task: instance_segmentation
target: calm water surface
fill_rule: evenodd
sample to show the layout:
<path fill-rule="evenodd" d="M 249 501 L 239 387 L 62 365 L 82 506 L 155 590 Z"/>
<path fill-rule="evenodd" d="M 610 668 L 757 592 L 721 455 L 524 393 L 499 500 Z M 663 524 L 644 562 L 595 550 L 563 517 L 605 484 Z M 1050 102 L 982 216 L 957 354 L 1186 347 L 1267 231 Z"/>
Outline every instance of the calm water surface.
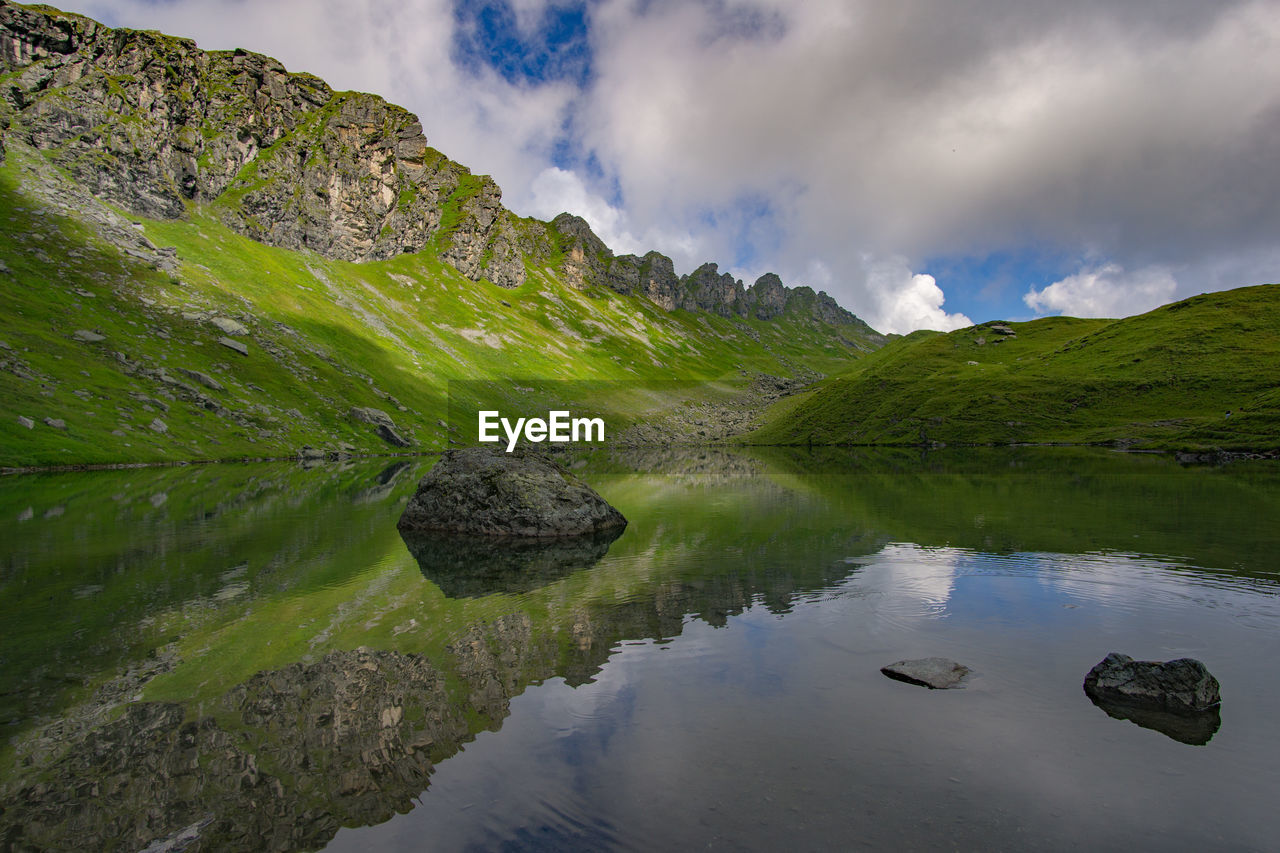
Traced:
<path fill-rule="evenodd" d="M 1278 842 L 1280 658 L 1280 468 L 1262 463 L 1186 468 L 1169 459 L 1088 452 L 1032 451 L 940 454 L 662 454 L 584 459 L 579 472 L 631 520 L 619 539 L 501 554 L 443 542 L 403 542 L 393 524 L 428 461 L 335 467 L 235 466 L 10 478 L 0 481 L 0 725 L 0 848 L 161 850 L 824 849 L 1273 850 Z M 1082 693 L 1084 673 L 1111 650 L 1146 659 L 1199 657 L 1222 682 L 1222 713 L 1190 735 L 1111 716 Z M 954 658 L 974 670 L 962 690 L 932 691 L 885 679 L 878 668 L 899 659 L 936 655 Z"/>

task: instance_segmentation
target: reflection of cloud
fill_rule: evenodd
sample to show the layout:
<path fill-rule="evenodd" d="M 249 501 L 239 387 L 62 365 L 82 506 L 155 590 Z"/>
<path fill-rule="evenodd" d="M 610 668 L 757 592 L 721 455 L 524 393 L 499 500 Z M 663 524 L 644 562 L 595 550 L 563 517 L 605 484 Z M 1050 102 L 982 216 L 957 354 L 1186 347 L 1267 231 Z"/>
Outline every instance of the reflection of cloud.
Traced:
<path fill-rule="evenodd" d="M 897 615 L 914 615 L 937 616 L 944 615 L 955 588 L 955 580 L 960 562 L 966 552 L 952 548 L 928 548 L 906 543 L 890 544 L 876 555 L 864 576 L 863 583 L 874 583 L 882 593 L 882 602 L 877 609 Z"/>

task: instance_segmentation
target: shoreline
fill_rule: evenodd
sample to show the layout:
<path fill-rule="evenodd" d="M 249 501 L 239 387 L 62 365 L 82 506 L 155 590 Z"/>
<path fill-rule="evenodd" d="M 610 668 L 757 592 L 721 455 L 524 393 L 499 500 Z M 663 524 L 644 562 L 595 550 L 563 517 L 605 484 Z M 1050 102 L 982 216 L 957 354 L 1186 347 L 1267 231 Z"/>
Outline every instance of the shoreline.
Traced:
<path fill-rule="evenodd" d="M 172 460 L 145 462 L 95 463 L 78 463 L 42 466 L 0 466 L 0 477 L 45 473 L 58 473 L 194 466 L 247 463 L 323 461 L 328 462 L 362 459 L 405 458 L 439 455 L 442 451 L 419 451 L 410 453 L 361 453 L 326 455 L 322 457 L 281 456 L 239 457 L 216 459 Z"/>
<path fill-rule="evenodd" d="M 981 444 L 807 444 L 803 443 L 763 444 L 721 440 L 708 442 L 619 443 L 617 447 L 628 449 L 643 447 L 684 447 L 738 449 L 782 447 L 838 448 L 849 449 L 905 449 L 934 450 L 968 448 L 1093 448 L 1127 454 L 1167 455 L 1184 464 L 1222 464 L 1241 461 L 1265 461 L 1280 460 L 1280 449 L 1215 449 L 1139 448 L 1119 446 L 1105 442 L 1083 443 L 1022 443 L 1011 445 Z M 172 460 L 148 462 L 88 463 L 41 466 L 0 466 L 0 477 L 48 473 L 60 473 L 273 462 L 336 462 L 354 460 L 416 458 L 441 455 L 443 450 L 393 453 L 330 454 L 323 457 L 280 456 L 240 457 L 220 459 Z"/>

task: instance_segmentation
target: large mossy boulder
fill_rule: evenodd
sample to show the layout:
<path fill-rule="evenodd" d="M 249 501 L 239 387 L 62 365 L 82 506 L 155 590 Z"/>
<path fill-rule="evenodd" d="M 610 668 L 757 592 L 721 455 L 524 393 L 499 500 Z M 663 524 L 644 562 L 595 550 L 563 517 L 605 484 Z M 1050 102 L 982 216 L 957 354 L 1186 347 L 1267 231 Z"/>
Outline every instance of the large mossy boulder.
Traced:
<path fill-rule="evenodd" d="M 585 483 L 546 456 L 533 453 L 506 453 L 485 448 L 448 450 L 421 481 L 397 524 L 401 531 L 452 533 L 478 536 L 547 538 L 577 536 L 624 527 L 627 520 Z"/>

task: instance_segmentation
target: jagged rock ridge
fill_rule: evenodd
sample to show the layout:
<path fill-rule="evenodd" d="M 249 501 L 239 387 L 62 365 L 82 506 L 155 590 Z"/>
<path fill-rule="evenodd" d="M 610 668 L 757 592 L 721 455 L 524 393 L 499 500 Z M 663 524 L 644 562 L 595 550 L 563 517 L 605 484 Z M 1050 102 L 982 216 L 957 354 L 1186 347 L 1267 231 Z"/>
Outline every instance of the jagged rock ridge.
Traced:
<path fill-rule="evenodd" d="M 182 217 L 185 201 L 222 202 L 228 225 L 263 243 L 354 261 L 382 259 L 426 248 L 433 239 L 443 258 L 467 275 L 513 288 L 524 282 L 524 255 L 537 255 L 537 239 L 522 233 L 522 222 L 501 207 L 501 191 L 490 178 L 478 176 L 429 147 L 416 116 L 371 94 L 335 92 L 315 75 L 290 73 L 275 59 L 243 50 L 203 52 L 192 41 L 151 32 L 108 28 L 87 18 L 0 0 L 0 73 L 10 75 L 1 106 L 12 132 L 42 151 L 94 193 L 137 214 L 157 218 Z"/>
<path fill-rule="evenodd" d="M 189 201 L 215 204 L 230 227 L 262 243 L 348 261 L 378 260 L 431 248 L 466 277 L 513 289 L 526 282 L 526 259 L 540 265 L 563 252 L 562 272 L 570 284 L 582 288 L 597 285 L 645 296 L 666 310 L 682 309 L 769 320 L 789 312 L 834 326 L 854 326 L 858 337 L 875 346 L 884 339 L 824 292 L 787 287 L 771 272 L 746 288 L 711 262 L 679 278 L 670 259 L 659 253 L 615 256 L 582 219 L 564 213 L 549 224 L 518 217 L 502 206 L 500 189 L 490 177 L 476 175 L 429 146 L 417 116 L 370 93 L 336 92 L 314 75 L 288 72 L 278 60 L 248 51 L 202 51 L 193 41 L 148 31 L 109 28 L 86 17 L 0 0 L 0 73 L 8 79 L 0 94 L 0 128 L 41 150 L 95 194 L 140 215 L 156 218 L 181 218 Z"/>
<path fill-rule="evenodd" d="M 804 286 L 788 289 L 775 273 L 764 273 L 748 288 L 727 273 L 721 274 L 716 263 L 707 262 L 686 276 L 677 276 L 671 259 L 654 250 L 643 256 L 614 254 L 582 218 L 565 213 L 552 220 L 551 225 L 559 235 L 566 258 L 566 276 L 575 287 L 604 286 L 622 294 L 639 293 L 670 312 L 679 309 L 710 312 L 725 317 L 754 317 L 761 320 L 771 320 L 789 312 L 804 313 L 824 323 L 835 326 L 854 325 L 862 333 L 883 343 L 885 339 L 854 314 L 843 308 L 829 294 Z"/>

